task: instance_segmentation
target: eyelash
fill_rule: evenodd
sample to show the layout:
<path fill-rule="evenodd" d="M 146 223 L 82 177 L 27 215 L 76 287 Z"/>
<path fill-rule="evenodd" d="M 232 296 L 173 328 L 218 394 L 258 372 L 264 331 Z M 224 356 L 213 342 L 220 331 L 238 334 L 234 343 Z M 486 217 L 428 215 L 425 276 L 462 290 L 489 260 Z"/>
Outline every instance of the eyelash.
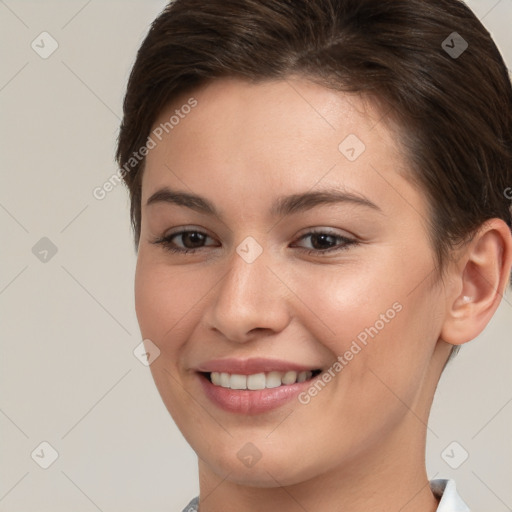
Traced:
<path fill-rule="evenodd" d="M 343 244 L 324 249 L 312 249 L 298 248 L 309 255 L 323 255 L 332 252 L 339 252 L 348 250 L 350 246 L 359 245 L 357 240 L 334 234 L 324 230 L 313 230 L 300 237 L 299 241 L 314 235 L 326 235 L 335 238 Z M 150 243 L 162 245 L 164 249 L 172 253 L 185 254 L 192 254 L 206 247 L 202 247 L 191 249 L 184 249 L 174 246 L 172 240 L 176 237 L 191 233 L 200 234 L 210 238 L 206 233 L 196 230 L 185 230 L 163 237 L 159 238 Z"/>

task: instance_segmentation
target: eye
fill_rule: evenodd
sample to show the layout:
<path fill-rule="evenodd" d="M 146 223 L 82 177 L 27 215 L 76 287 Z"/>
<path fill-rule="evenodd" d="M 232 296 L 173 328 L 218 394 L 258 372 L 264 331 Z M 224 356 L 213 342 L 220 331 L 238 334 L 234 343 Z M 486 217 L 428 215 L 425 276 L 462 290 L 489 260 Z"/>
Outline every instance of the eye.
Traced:
<path fill-rule="evenodd" d="M 199 249 L 206 247 L 205 243 L 208 239 L 213 240 L 213 239 L 203 232 L 196 230 L 182 230 L 182 231 L 171 234 L 153 241 L 152 243 L 162 245 L 167 250 L 174 253 L 180 253 L 184 254 L 196 252 Z"/>
<path fill-rule="evenodd" d="M 211 246 L 220 246 L 215 240 L 202 231 L 196 230 L 183 230 L 154 240 L 152 243 L 161 245 L 167 250 L 173 253 L 186 254 L 194 253 L 199 250 Z M 307 233 L 299 238 L 299 242 L 310 239 L 310 248 L 301 246 L 297 242 L 290 247 L 297 247 L 309 254 L 320 255 L 337 251 L 347 250 L 350 246 L 357 245 L 359 241 L 325 230 L 315 230 Z M 214 243 L 207 244 L 208 239 Z"/>
<path fill-rule="evenodd" d="M 315 230 L 307 233 L 299 238 L 299 241 L 310 239 L 310 248 L 302 247 L 308 254 L 313 254 L 320 255 L 331 252 L 347 250 L 350 246 L 357 245 L 359 241 L 325 230 Z"/>

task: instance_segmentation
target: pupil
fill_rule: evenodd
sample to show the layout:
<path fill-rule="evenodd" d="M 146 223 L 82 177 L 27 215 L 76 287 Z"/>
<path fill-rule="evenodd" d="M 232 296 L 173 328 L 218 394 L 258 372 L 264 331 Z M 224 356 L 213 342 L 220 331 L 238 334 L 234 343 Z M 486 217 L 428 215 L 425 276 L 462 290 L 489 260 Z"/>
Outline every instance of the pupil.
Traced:
<path fill-rule="evenodd" d="M 190 233 L 186 233 L 183 235 L 183 240 L 184 244 L 190 248 L 202 247 L 201 246 L 201 245 L 204 241 L 204 235 L 200 233 L 194 232 Z"/>
<path fill-rule="evenodd" d="M 331 235 L 323 234 L 313 234 L 312 237 L 313 246 L 319 249 L 323 249 L 331 247 L 335 244 L 333 240 L 335 238 Z M 317 242 L 320 241 L 320 244 L 314 242 Z"/>

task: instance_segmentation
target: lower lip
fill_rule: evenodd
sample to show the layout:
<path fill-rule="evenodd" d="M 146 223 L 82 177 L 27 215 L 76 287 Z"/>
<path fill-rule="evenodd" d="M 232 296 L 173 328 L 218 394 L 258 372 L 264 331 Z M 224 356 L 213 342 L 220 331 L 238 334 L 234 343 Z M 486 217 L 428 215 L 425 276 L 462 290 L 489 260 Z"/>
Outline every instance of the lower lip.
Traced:
<path fill-rule="evenodd" d="M 282 385 L 278 387 L 260 390 L 235 390 L 212 384 L 208 378 L 202 374 L 198 374 L 200 382 L 207 397 L 215 404 L 228 412 L 250 415 L 260 414 L 277 408 L 294 399 L 303 391 L 310 387 L 315 378 L 309 380 L 304 382 L 287 385 Z"/>

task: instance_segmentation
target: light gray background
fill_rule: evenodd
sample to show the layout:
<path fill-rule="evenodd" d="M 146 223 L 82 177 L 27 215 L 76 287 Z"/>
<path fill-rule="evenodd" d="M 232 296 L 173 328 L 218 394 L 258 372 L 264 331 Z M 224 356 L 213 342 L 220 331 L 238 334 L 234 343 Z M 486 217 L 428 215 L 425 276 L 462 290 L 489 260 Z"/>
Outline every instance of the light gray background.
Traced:
<path fill-rule="evenodd" d="M 93 198 L 92 189 L 103 184 L 116 170 L 113 158 L 124 90 L 131 64 L 151 21 L 165 5 L 164 0 L 112 1 L 0 1 L 0 68 L 1 148 L 0 230 L 2 239 L 2 263 L 0 267 L 1 347 L 0 373 L 0 512 L 179 511 L 198 491 L 195 456 L 171 420 L 153 384 L 149 370 L 132 353 L 141 340 L 134 311 L 133 276 L 135 261 L 130 228 L 128 194 L 120 184 L 101 201 Z M 476 340 L 466 345 L 441 378 L 428 432 L 427 463 L 430 478 L 455 478 L 462 496 L 474 512 L 512 510 L 512 387 L 510 365 L 511 358 L 512 296 L 509 292 L 487 330 Z M 495 39 L 510 68 L 512 61 L 512 0 L 475 0 L 468 2 Z M 60 46 L 51 56 L 44 60 L 30 46 L 43 30 L 49 32 Z M 30 455 L 45 440 L 60 454 L 48 469 L 42 469 Z M 46 236 L 57 246 L 57 253 L 43 263 L 32 252 L 33 245 Z M 470 456 L 457 470 L 450 467 L 464 455 L 464 449 Z M 41 462 L 50 451 L 36 451 L 33 458 Z M 443 460 L 442 453 L 454 440 L 459 444 L 449 448 Z"/>

